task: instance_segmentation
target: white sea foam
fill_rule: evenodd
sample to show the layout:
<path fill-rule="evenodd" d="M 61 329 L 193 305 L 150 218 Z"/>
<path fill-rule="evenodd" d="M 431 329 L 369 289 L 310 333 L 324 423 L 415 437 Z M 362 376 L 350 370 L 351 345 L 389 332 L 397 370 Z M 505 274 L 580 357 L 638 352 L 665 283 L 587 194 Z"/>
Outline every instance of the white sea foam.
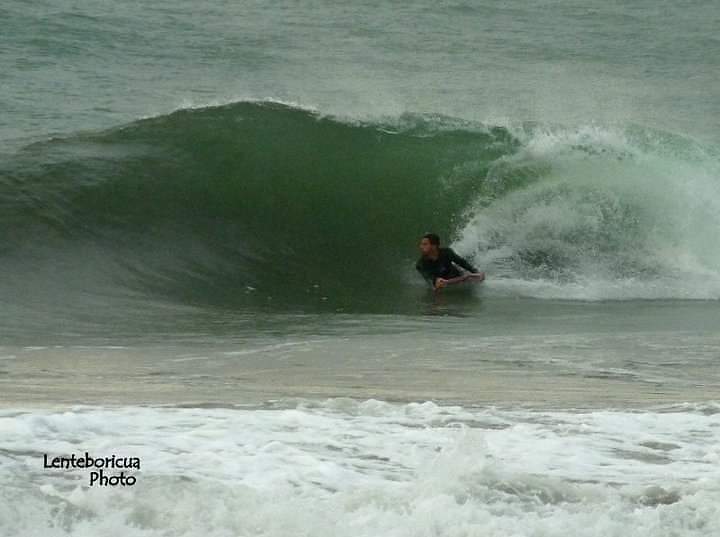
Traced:
<path fill-rule="evenodd" d="M 322 403 L 302 402 L 296 406 L 259 409 L 124 408 L 110 409 L 77 408 L 66 412 L 3 412 L 0 416 L 0 534 L 59 536 L 261 535 L 450 536 L 626 536 L 707 536 L 720 534 L 720 416 L 716 405 L 686 406 L 650 411 L 549 412 L 439 406 L 429 402 L 399 405 L 373 400 L 332 399 Z M 133 488 L 88 488 L 86 471 L 42 469 L 42 453 L 56 455 L 87 452 L 96 455 L 140 456 L 143 465 Z"/>
<path fill-rule="evenodd" d="M 638 129 L 588 126 L 577 129 L 548 128 L 517 132 L 524 146 L 520 152 L 497 162 L 484 180 L 488 186 L 472 207 L 455 246 L 472 257 L 489 272 L 488 292 L 548 298 L 587 299 L 681 298 L 686 299 L 720 299 L 720 244 L 716 236 L 720 223 L 720 160 L 689 139 Z"/>

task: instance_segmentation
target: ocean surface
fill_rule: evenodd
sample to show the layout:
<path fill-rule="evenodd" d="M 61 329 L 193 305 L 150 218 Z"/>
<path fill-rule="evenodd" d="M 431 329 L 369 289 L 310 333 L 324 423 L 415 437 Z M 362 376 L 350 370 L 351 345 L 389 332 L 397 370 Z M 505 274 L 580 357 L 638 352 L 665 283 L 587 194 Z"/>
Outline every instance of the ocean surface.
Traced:
<path fill-rule="evenodd" d="M 714 537 L 720 533 L 720 4 L 709 1 L 336 2 L 36 1 L 2 0 L 0 15 L 0 536 L 159 536 Z M 484 284 L 432 294 L 414 271 L 419 236 L 431 230 L 488 274 Z M 142 461 L 133 486 L 90 486 L 87 468 L 48 469 L 43 458 L 87 454 L 97 457 L 137 457 Z"/>

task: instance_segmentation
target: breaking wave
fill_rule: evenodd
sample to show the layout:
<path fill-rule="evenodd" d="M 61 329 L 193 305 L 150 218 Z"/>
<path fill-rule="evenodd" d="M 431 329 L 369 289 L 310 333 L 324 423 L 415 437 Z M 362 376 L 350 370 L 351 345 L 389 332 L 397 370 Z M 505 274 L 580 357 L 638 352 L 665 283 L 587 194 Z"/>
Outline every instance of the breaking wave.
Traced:
<path fill-rule="evenodd" d="M 282 308 L 327 307 L 386 312 L 423 287 L 411 270 L 418 235 L 434 229 L 489 273 L 484 294 L 576 299 L 676 298 L 720 299 L 720 241 L 720 161 L 716 150 L 680 136 L 636 127 L 488 126 L 440 116 L 406 115 L 376 123 L 341 120 L 291 106 L 267 102 L 239 102 L 228 105 L 180 111 L 102 132 L 82 133 L 29 145 L 0 165 L 0 260 L 6 276 L 2 285 L 9 304 L 32 294 L 34 305 L 62 293 L 62 301 L 148 297 L 182 303 Z"/>

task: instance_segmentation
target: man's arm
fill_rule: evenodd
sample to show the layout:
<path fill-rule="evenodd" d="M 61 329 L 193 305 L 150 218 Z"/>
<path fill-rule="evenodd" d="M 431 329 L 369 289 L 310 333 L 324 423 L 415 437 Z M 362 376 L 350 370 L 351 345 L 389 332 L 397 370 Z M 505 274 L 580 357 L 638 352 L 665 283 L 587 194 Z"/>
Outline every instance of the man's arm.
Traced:
<path fill-rule="evenodd" d="M 437 278 L 435 288 L 437 289 L 445 287 L 452 284 L 457 283 L 463 282 L 469 280 L 474 281 L 481 282 L 485 280 L 485 274 L 482 272 L 475 273 L 466 273 L 459 276 L 453 278 L 447 279 Z"/>
<path fill-rule="evenodd" d="M 423 269 L 419 261 L 416 265 L 416 269 L 420 274 L 428 283 L 430 285 L 431 285 L 434 289 L 435 285 L 434 279 L 430 273 L 424 270 Z"/>
<path fill-rule="evenodd" d="M 472 265 L 465 259 L 457 254 L 454 250 L 450 249 L 449 253 L 450 255 L 450 260 L 454 263 L 466 270 L 472 273 L 477 273 L 480 271 Z"/>

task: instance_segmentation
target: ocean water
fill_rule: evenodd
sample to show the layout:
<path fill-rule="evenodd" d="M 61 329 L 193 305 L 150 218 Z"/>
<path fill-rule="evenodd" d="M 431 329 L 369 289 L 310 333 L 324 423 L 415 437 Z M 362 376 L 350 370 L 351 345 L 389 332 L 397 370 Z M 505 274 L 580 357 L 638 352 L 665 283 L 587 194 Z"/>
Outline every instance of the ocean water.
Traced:
<path fill-rule="evenodd" d="M 0 536 L 291 536 L 295 535 L 544 537 L 559 536 L 720 536 L 720 240 L 720 6 L 713 2 L 415 2 L 404 5 L 367 2 L 24 2 L 4 0 L 0 11 Z M 414 271 L 418 237 L 430 229 L 488 274 L 483 285 L 431 293 Z M 139 458 L 133 486 L 92 486 L 88 468 L 49 469 L 44 458 L 86 454 Z"/>

